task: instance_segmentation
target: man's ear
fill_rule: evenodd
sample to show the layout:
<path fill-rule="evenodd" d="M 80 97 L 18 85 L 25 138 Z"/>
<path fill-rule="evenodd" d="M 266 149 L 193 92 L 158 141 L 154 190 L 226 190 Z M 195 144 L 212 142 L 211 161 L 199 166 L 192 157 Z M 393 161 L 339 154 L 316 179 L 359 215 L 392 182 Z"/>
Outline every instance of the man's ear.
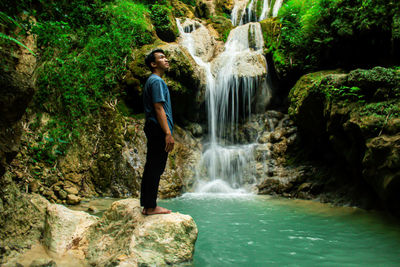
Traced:
<path fill-rule="evenodd" d="M 151 62 L 150 65 L 154 68 L 158 67 L 157 66 L 156 62 Z"/>

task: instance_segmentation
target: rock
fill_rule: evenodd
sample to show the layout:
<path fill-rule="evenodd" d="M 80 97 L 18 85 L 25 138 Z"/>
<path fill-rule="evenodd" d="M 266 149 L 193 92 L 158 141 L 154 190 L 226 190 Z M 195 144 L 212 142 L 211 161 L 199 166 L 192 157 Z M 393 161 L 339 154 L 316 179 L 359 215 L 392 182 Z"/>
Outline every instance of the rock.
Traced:
<path fill-rule="evenodd" d="M 62 190 L 61 189 L 58 193 L 60 199 L 64 200 L 67 199 L 68 193 L 66 191 Z"/>
<path fill-rule="evenodd" d="M 33 193 L 35 193 L 39 191 L 39 186 L 40 186 L 38 181 L 36 180 L 32 180 L 29 184 L 30 191 Z"/>
<path fill-rule="evenodd" d="M 87 235 L 88 243 L 87 259 L 91 265 L 120 264 L 120 266 L 157 266 L 181 264 L 191 260 L 194 252 L 194 245 L 197 238 L 197 228 L 195 223 L 190 216 L 177 213 L 162 215 L 143 216 L 141 213 L 141 208 L 137 199 L 126 199 L 113 203 L 110 209 L 106 211 L 100 221 L 91 227 Z"/>
<path fill-rule="evenodd" d="M 176 23 L 171 11 L 167 6 L 163 5 L 152 6 L 151 9 L 150 16 L 155 27 L 157 36 L 162 40 L 168 42 L 172 42 L 176 39 L 178 31 Z"/>
<path fill-rule="evenodd" d="M 63 255 L 70 249 L 79 244 L 80 240 L 82 240 L 85 232 L 90 226 L 98 221 L 98 218 L 81 211 L 73 211 L 61 205 L 55 204 L 47 206 L 47 210 L 45 226 L 43 237 L 43 243 L 49 250 L 59 256 Z"/>
<path fill-rule="evenodd" d="M 194 42 L 194 52 L 196 56 L 201 58 L 205 63 L 211 60 L 215 53 L 216 40 L 208 28 L 207 28 L 197 20 L 191 19 L 186 19 L 182 24 L 183 29 L 187 32 L 190 32 Z"/>
<path fill-rule="evenodd" d="M 96 207 L 93 206 L 89 206 L 87 210 L 90 212 L 94 213 L 98 211 Z"/>
<path fill-rule="evenodd" d="M 80 197 L 72 194 L 68 194 L 67 197 L 67 204 L 74 205 L 79 204 L 81 200 Z"/>
<path fill-rule="evenodd" d="M 308 182 L 309 183 L 304 183 L 299 186 L 298 189 L 299 193 L 301 191 L 309 191 L 311 188 L 312 184 Z"/>
<path fill-rule="evenodd" d="M 290 105 L 289 114 L 298 127 L 298 134 L 308 151 L 312 150 L 316 157 L 320 157 L 330 166 L 336 165 L 343 171 L 342 178 L 349 174 L 350 179 L 345 179 L 349 187 L 365 187 L 363 191 L 368 192 L 370 200 L 378 198 L 377 205 L 383 204 L 389 209 L 400 214 L 400 208 L 398 204 L 400 200 L 397 193 L 400 189 L 398 178 L 399 174 L 399 141 L 398 133 L 400 128 L 399 107 L 400 72 L 380 67 L 376 67 L 370 70 L 356 69 L 347 74 L 337 71 L 326 71 L 309 74 L 302 77 L 291 90 L 289 96 Z M 338 187 L 343 186 L 343 181 L 338 178 L 336 182 Z M 372 189 L 377 193 L 373 196 Z M 290 143 L 294 142 L 290 136 Z M 361 200 L 366 203 L 373 202 Z M 310 189 L 314 191 L 314 185 Z"/>
<path fill-rule="evenodd" d="M 79 191 L 76 187 L 72 187 L 64 186 L 65 193 L 66 192 L 69 194 L 77 195 L 79 192 Z"/>
<path fill-rule="evenodd" d="M 400 214 L 400 208 L 398 204 L 400 203 L 400 197 L 399 193 L 400 189 L 400 134 L 393 136 L 385 136 L 385 135 L 373 138 L 367 141 L 367 148 L 362 162 L 363 166 L 363 175 L 368 182 L 385 202 L 387 206 L 398 214 Z"/>
<path fill-rule="evenodd" d="M 192 136 L 199 137 L 202 135 L 203 131 L 203 130 L 200 124 L 194 123 L 193 123 L 191 124 L 186 128 L 194 135 Z"/>

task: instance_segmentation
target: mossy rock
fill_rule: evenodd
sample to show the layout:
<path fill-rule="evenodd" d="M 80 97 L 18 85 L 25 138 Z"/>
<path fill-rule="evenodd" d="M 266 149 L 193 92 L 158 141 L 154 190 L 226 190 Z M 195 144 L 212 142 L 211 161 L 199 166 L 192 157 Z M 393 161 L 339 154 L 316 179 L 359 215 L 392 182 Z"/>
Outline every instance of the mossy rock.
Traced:
<path fill-rule="evenodd" d="M 215 7 L 217 14 L 230 14 L 234 6 L 234 1 L 232 0 L 216 0 L 215 3 Z"/>
<path fill-rule="evenodd" d="M 299 115 L 300 109 L 306 108 L 303 102 L 306 101 L 310 101 L 316 104 L 321 100 L 325 100 L 325 94 L 319 86 L 322 80 L 329 75 L 334 74 L 341 74 L 341 70 L 335 70 L 331 71 L 323 71 L 307 74 L 301 77 L 290 91 L 288 96 L 290 104 L 288 111 L 289 114 L 293 119 L 298 120 L 297 118 Z M 309 98 L 313 97 L 317 97 L 316 102 Z M 310 106 L 309 109 L 314 110 Z"/>
<path fill-rule="evenodd" d="M 381 136 L 370 139 L 367 143 L 367 149 L 363 161 L 363 175 L 368 182 L 375 190 L 384 201 L 387 207 L 391 210 L 400 215 L 400 196 L 399 192 L 400 188 L 400 135 L 398 134 L 393 136 Z"/>
<path fill-rule="evenodd" d="M 399 135 L 400 127 L 400 97 L 395 93 L 400 84 L 397 70 L 379 67 L 368 70 L 356 69 L 345 75 L 340 71 L 326 71 L 308 74 L 303 76 L 290 91 L 289 98 L 290 104 L 289 113 L 298 126 L 299 132 L 306 141 L 308 149 L 321 147 L 325 150 L 330 150 L 335 154 L 338 161 L 354 176 L 360 176 L 366 181 L 388 207 L 396 212 L 400 211 L 398 192 L 400 188 L 400 175 L 398 171 L 400 163 L 400 139 Z M 355 96 L 347 91 L 350 86 L 360 89 Z M 377 92 L 381 94 L 378 99 Z"/>
<path fill-rule="evenodd" d="M 385 88 L 389 88 L 393 90 L 400 88 L 400 73 L 395 71 L 396 70 L 380 67 L 376 67 L 369 70 L 361 69 L 357 69 L 350 72 L 348 76 L 347 86 L 356 86 L 362 89 L 363 94 L 370 98 L 374 96 L 375 92 L 379 89 Z"/>
<path fill-rule="evenodd" d="M 209 20 L 208 21 L 218 33 L 220 37 L 220 41 L 221 40 L 225 42 L 226 41 L 233 26 L 230 19 L 227 18 L 223 16 L 211 16 Z"/>
<path fill-rule="evenodd" d="M 172 10 L 174 17 L 180 17 L 193 18 L 194 16 L 194 7 L 190 5 L 187 5 L 178 0 L 171 0 L 171 4 L 173 8 Z"/>
<path fill-rule="evenodd" d="M 209 7 L 205 2 L 201 1 L 199 1 L 196 6 L 195 9 L 195 13 L 196 17 L 203 18 L 209 18 L 211 14 L 210 8 Z"/>
<path fill-rule="evenodd" d="M 171 10 L 167 6 L 158 4 L 154 4 L 151 8 L 151 12 L 150 16 L 154 26 L 156 30 L 157 36 L 162 40 L 166 42 L 174 42 L 176 39 L 179 33 L 176 22 L 173 15 Z"/>

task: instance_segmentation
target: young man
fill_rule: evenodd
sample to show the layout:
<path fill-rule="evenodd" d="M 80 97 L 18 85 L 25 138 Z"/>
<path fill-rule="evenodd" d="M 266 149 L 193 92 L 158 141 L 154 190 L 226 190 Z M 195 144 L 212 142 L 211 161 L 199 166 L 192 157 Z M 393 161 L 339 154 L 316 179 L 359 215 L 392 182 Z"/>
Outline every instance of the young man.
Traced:
<path fill-rule="evenodd" d="M 147 156 L 142 179 L 141 188 L 141 195 L 140 199 L 141 205 L 144 207 L 142 212 L 144 215 L 161 214 L 167 214 L 172 212 L 162 207 L 158 206 L 156 202 L 160 177 L 164 171 L 167 159 L 168 153 L 172 151 L 174 147 L 172 110 L 169 91 L 167 86 L 162 77 L 169 66 L 169 62 L 165 55 L 164 51 L 160 49 L 153 50 L 146 58 L 145 62 L 152 72 L 146 82 L 143 94 L 143 100 L 146 118 L 144 130 L 147 138 Z"/>

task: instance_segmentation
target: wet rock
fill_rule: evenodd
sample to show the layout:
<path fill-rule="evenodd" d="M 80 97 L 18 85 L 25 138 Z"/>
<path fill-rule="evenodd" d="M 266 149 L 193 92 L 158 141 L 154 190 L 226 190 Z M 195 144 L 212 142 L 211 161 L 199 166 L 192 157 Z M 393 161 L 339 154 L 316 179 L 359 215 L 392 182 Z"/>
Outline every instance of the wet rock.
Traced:
<path fill-rule="evenodd" d="M 90 212 L 94 213 L 98 211 L 96 207 L 93 206 L 89 206 L 87 210 Z"/>
<path fill-rule="evenodd" d="M 275 177 L 271 177 L 264 180 L 261 184 L 257 185 L 258 190 L 258 194 L 281 194 L 290 190 L 293 186 L 293 184 L 286 182 Z"/>
<path fill-rule="evenodd" d="M 196 56 L 201 58 L 205 62 L 209 62 L 215 53 L 216 40 L 212 33 L 208 28 L 203 25 L 199 21 L 190 19 L 186 19 L 182 24 L 182 26 L 186 32 L 190 32 L 194 42 L 194 48 Z"/>
<path fill-rule="evenodd" d="M 194 135 L 192 136 L 199 137 L 203 134 L 203 129 L 201 125 L 196 123 L 193 123 L 191 124 L 186 128 Z"/>
<path fill-rule="evenodd" d="M 301 184 L 298 188 L 298 191 L 309 191 L 311 189 L 312 183 L 307 182 L 309 183 L 305 183 Z"/>

